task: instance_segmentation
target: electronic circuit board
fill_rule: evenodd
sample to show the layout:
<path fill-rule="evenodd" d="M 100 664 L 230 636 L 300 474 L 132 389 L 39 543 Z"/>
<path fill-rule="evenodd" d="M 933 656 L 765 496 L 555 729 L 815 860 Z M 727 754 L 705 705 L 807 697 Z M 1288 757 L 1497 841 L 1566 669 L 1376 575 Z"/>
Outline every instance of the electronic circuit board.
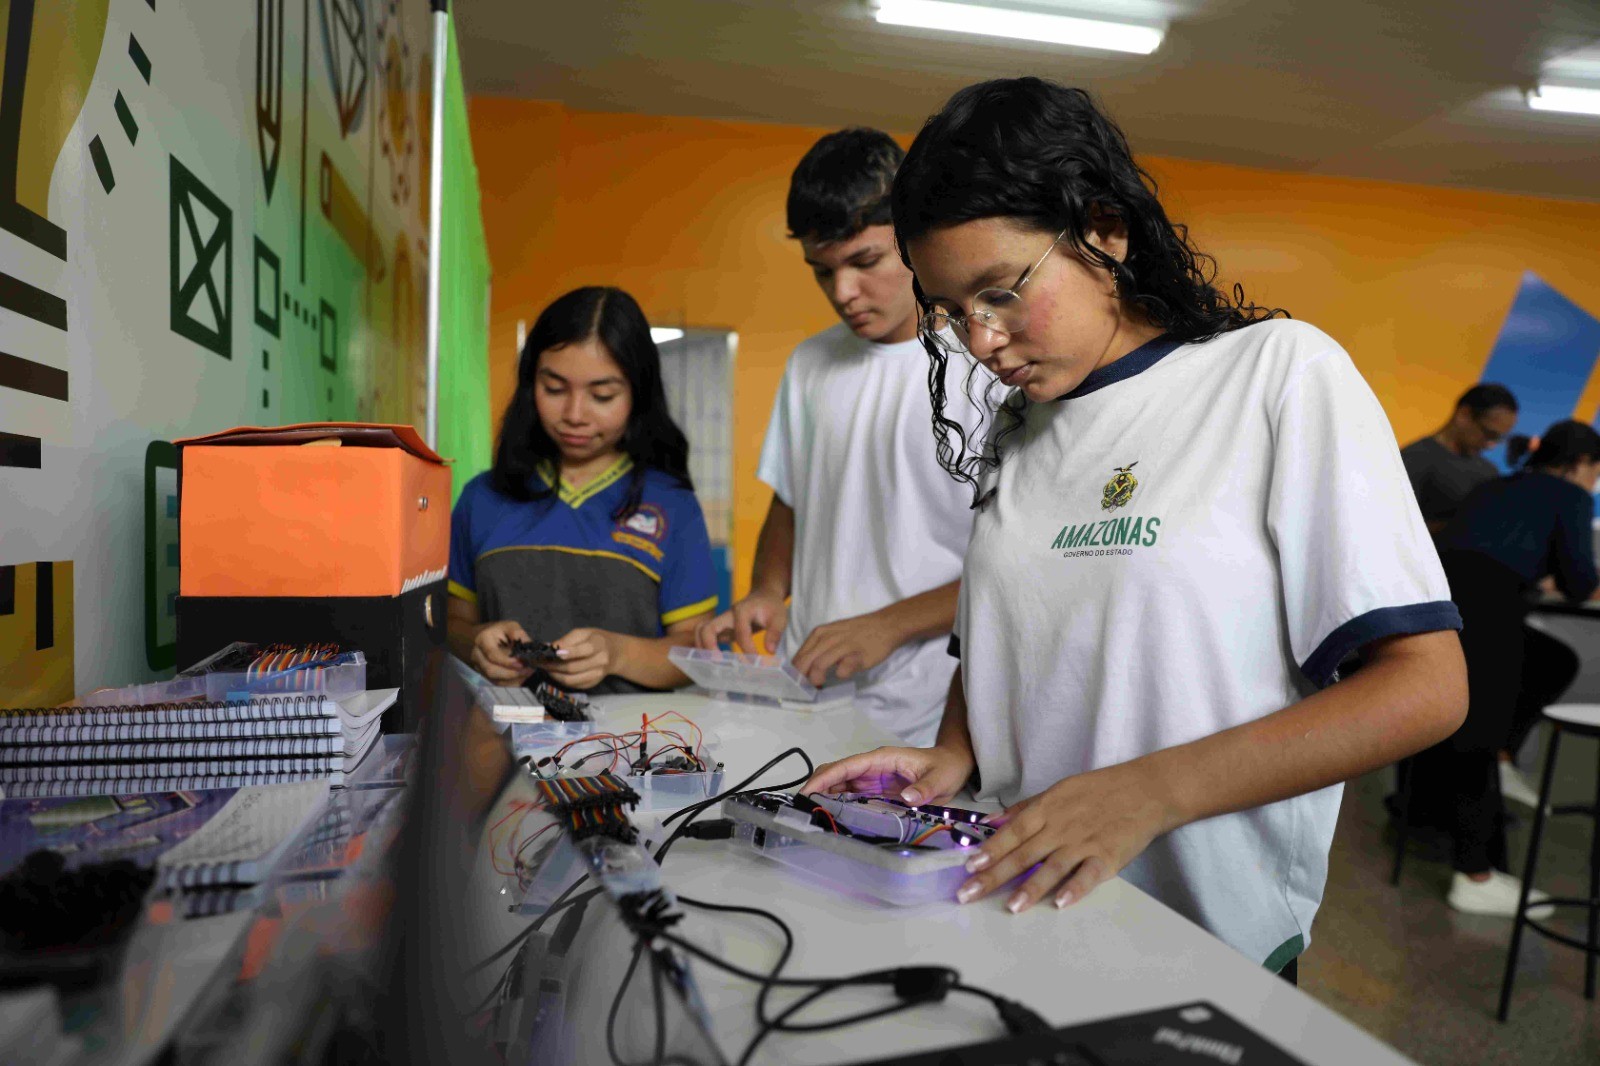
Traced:
<path fill-rule="evenodd" d="M 851 795 L 830 796 L 769 792 L 731 797 L 723 803 L 724 814 L 736 823 L 735 837 L 760 854 L 832 882 L 901 906 L 951 899 L 966 877 L 965 864 L 973 850 L 997 831 L 982 821 L 982 813 L 958 808 L 926 805 L 913 807 L 880 797 Z"/>

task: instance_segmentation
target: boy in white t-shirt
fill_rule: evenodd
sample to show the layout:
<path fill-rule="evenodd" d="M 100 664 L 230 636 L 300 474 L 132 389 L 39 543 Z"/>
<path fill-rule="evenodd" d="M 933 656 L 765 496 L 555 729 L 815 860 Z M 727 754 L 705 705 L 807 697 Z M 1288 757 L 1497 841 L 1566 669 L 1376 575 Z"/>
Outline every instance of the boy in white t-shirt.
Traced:
<path fill-rule="evenodd" d="M 706 648 L 731 639 L 741 651 L 779 651 L 817 685 L 832 677 L 857 681 L 857 707 L 908 744 L 932 742 L 955 664 L 946 654 L 972 515 L 968 493 L 939 466 L 932 430 L 928 356 L 917 340 L 918 313 L 910 275 L 894 247 L 888 204 L 889 187 L 904 152 L 886 133 L 852 128 L 822 137 L 793 173 L 786 218 L 823 293 L 843 322 L 801 343 L 786 365 L 761 457 L 758 476 L 775 491 L 758 543 L 750 594 L 699 630 L 699 643 Z M 953 408 L 965 409 L 974 363 L 951 361 L 945 391 Z M 759 648 L 753 634 L 765 630 L 765 649 Z"/>

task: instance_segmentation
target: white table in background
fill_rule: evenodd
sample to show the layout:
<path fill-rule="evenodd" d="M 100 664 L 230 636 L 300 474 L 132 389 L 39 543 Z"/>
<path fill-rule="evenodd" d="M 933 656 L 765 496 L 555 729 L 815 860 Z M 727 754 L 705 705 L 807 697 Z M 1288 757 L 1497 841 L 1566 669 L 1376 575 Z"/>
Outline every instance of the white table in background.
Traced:
<path fill-rule="evenodd" d="M 1561 697 L 1563 702 L 1600 702 L 1600 601 L 1584 601 L 1573 603 L 1557 597 L 1545 597 L 1532 606 L 1528 619 L 1529 625 L 1567 644 L 1579 657 L 1579 671 L 1572 684 Z"/>
<path fill-rule="evenodd" d="M 666 883 L 677 893 L 718 903 L 763 907 L 779 915 L 793 927 L 798 943 L 787 973 L 806 976 L 836 975 L 900 964 L 944 964 L 960 970 L 963 981 L 1023 1002 L 1059 1026 L 1201 1000 L 1213 1003 L 1312 1066 L 1397 1066 L 1411 1061 L 1133 886 L 1116 878 L 1064 912 L 1044 905 L 1017 917 L 1005 912 L 1003 893 L 971 905 L 938 904 L 901 908 L 830 889 L 730 842 L 680 840 L 664 861 Z M 638 728 L 640 714 L 678 710 L 700 725 L 726 769 L 724 788 L 730 788 L 783 749 L 800 745 L 817 764 L 892 741 L 862 715 L 849 711 L 789 711 L 718 702 L 691 693 L 598 698 L 596 722 L 614 730 Z M 754 1063 L 835 1064 L 979 1042 L 1004 1035 L 993 1008 L 972 996 L 953 996 L 944 1004 L 833 1032 L 768 1037 Z M 762 920 L 691 912 L 682 927 L 685 937 L 720 946 L 725 958 L 763 972 L 777 956 L 778 934 Z M 726 1050 L 737 1054 L 754 1034 L 754 985 L 698 964 L 695 973 L 714 1019 L 715 1034 Z M 819 1018 L 883 1003 L 881 992 L 835 992 L 817 1007 Z M 792 756 L 757 783 L 776 783 L 799 776 L 804 766 Z"/>

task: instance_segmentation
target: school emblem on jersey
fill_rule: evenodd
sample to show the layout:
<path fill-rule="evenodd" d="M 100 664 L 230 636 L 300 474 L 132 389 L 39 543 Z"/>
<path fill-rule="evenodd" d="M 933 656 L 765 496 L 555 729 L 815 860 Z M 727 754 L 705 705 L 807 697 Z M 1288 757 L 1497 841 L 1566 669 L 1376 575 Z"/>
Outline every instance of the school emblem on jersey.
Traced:
<path fill-rule="evenodd" d="M 615 542 L 631 547 L 643 552 L 659 562 L 664 557 L 659 544 L 665 539 L 668 523 L 665 515 L 657 505 L 645 503 L 639 506 L 637 510 L 618 523 L 618 528 L 613 531 L 612 538 Z"/>
<path fill-rule="evenodd" d="M 1124 467 L 1116 468 L 1115 476 L 1104 486 L 1101 504 L 1102 510 L 1113 511 L 1129 503 L 1139 483 L 1131 472 L 1132 468 L 1137 465 L 1137 461 Z"/>

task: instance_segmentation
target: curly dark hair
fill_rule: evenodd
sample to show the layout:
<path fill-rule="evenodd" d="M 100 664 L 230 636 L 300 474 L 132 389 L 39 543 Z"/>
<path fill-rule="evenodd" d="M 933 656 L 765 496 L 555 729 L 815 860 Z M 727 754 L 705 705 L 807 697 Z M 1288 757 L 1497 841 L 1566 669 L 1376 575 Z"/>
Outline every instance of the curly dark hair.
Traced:
<path fill-rule="evenodd" d="M 894 227 L 902 258 L 909 264 L 908 244 L 935 229 L 985 218 L 1007 218 L 1051 234 L 1064 231 L 1062 242 L 1084 260 L 1112 272 L 1120 299 L 1169 336 L 1188 343 L 1288 313 L 1246 302 L 1241 285 L 1226 293 L 1214 286 L 1215 262 L 1191 243 L 1185 226 L 1171 222 L 1159 201 L 1156 182 L 1134 159 L 1124 134 L 1085 91 L 1033 77 L 991 80 L 961 89 L 923 126 L 898 170 L 890 196 Z M 1000 464 L 999 443 L 1020 425 L 1027 402 L 1019 389 L 997 404 L 989 399 L 990 381 L 981 397 L 971 395 L 977 366 L 968 374 L 966 388 L 979 409 L 995 411 L 995 425 L 966 428 L 945 415 L 946 352 L 929 337 L 921 337 L 932 362 L 929 378 L 938 460 L 954 478 L 974 487 L 974 507 L 982 502 L 977 477 Z M 1121 220 L 1128 233 L 1127 257 L 1120 262 L 1087 241 L 1094 220 L 1109 215 Z M 915 286 L 919 307 L 929 309 L 923 290 Z"/>

